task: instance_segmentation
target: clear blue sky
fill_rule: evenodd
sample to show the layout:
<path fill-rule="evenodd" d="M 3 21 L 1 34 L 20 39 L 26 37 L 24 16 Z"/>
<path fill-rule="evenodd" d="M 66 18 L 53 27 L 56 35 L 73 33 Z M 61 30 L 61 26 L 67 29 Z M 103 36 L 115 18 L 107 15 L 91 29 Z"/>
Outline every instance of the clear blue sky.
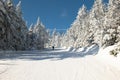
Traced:
<path fill-rule="evenodd" d="M 87 6 L 88 10 L 92 7 L 94 0 L 21 0 L 22 2 L 22 8 L 23 16 L 28 23 L 29 26 L 31 23 L 35 24 L 38 16 L 40 17 L 40 19 L 42 22 L 46 27 L 47 28 L 52 29 L 56 28 L 57 29 L 65 29 L 69 28 L 72 23 L 75 19 L 77 15 L 77 13 L 79 9 L 83 4 Z M 14 0 L 12 1 L 16 4 L 20 1 L 18 0 Z M 103 1 L 107 1 L 109 0 L 105 0 Z"/>

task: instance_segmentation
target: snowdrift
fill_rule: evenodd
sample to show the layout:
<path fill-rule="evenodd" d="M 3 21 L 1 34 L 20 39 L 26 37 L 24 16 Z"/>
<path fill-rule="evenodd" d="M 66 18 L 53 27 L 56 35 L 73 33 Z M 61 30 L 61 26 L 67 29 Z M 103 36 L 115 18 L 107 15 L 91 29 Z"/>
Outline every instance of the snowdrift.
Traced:
<path fill-rule="evenodd" d="M 99 47 L 99 46 L 95 44 L 87 47 L 82 47 L 77 49 L 72 47 L 70 47 L 65 51 L 69 51 L 73 52 L 84 55 L 94 55 L 98 53 Z"/>
<path fill-rule="evenodd" d="M 108 48 L 102 49 L 104 48 L 99 48 L 99 46 L 95 44 L 87 47 L 83 47 L 76 49 L 72 47 L 70 47 L 66 50 L 69 51 L 73 53 L 76 53 L 84 56 L 87 55 L 96 55 L 96 58 L 100 61 L 105 62 L 103 63 L 108 64 L 119 69 L 120 71 L 120 53 L 116 56 L 118 57 L 116 57 L 112 55 L 110 55 L 110 51 L 111 51 L 115 49 L 116 45 L 107 47 Z"/>
<path fill-rule="evenodd" d="M 110 55 L 110 51 L 114 49 L 116 46 L 117 45 L 112 45 L 114 46 L 110 46 L 104 49 L 102 47 L 99 51 L 97 57 L 99 59 L 103 62 L 113 66 L 119 69 L 120 71 L 120 54 L 116 55 L 118 56 L 116 57 L 112 55 Z"/>
<path fill-rule="evenodd" d="M 68 51 L 72 51 L 74 48 L 72 46 L 70 47 L 69 47 L 65 50 Z"/>

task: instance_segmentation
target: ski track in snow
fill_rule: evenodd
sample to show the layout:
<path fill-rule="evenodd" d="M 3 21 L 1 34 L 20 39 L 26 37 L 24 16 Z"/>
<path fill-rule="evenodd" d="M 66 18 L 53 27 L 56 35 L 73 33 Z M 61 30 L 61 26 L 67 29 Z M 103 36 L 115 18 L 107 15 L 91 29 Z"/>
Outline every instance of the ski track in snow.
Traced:
<path fill-rule="evenodd" d="M 113 67 L 108 64 L 103 63 L 97 59 L 96 60 L 96 56 L 91 55 L 87 56 L 82 56 L 76 57 L 76 56 L 75 52 L 73 55 L 71 52 L 66 52 L 63 50 L 57 50 L 53 51 L 49 51 L 41 52 L 36 51 L 36 52 L 31 51 L 32 54 L 31 55 L 29 50 L 29 54 L 24 54 L 17 57 L 16 55 L 15 58 L 9 59 L 8 57 L 0 60 L 0 80 L 120 80 L 120 71 L 114 67 Z M 34 56 L 32 55 L 34 52 Z M 36 56 L 37 58 L 36 60 L 35 58 Z M 39 58 L 41 58 L 42 59 L 37 59 Z M 26 53 L 28 52 L 23 52 Z M 69 55 L 70 53 L 70 57 Z M 48 57 L 49 56 L 51 57 Z"/>

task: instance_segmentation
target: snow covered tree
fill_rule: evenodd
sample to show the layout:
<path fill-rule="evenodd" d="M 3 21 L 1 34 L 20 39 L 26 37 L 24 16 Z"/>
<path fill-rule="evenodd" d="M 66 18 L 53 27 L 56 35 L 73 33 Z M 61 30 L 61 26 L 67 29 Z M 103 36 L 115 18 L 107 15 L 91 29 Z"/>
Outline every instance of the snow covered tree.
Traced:
<path fill-rule="evenodd" d="M 74 40 L 73 41 L 74 47 L 87 46 L 93 43 L 97 43 L 101 45 L 102 37 L 102 33 L 101 33 L 103 29 L 103 24 L 104 20 L 105 12 L 106 9 L 104 3 L 103 5 L 102 0 L 95 0 L 94 4 L 92 8 L 88 14 L 88 12 L 85 6 L 83 4 L 82 8 L 79 9 L 78 15 L 72 25 L 68 31 L 69 32 L 70 30 L 70 34 L 67 35 L 73 34 L 71 35 L 74 36 Z M 72 40 L 71 38 L 70 40 Z M 71 41 L 70 43 L 72 43 Z"/>
<path fill-rule="evenodd" d="M 35 25 L 33 29 L 33 33 L 35 34 L 35 40 L 36 44 L 35 42 L 35 48 L 38 49 L 43 49 L 45 45 L 45 44 L 48 40 L 48 35 L 49 35 L 46 30 L 45 27 L 40 21 L 39 16 L 37 22 Z"/>
<path fill-rule="evenodd" d="M 67 31 L 65 36 L 67 43 L 66 41 L 67 46 L 73 45 L 71 46 L 75 47 L 86 46 L 90 44 L 95 43 L 99 45 L 100 47 L 104 46 L 108 46 L 118 43 L 120 40 L 120 12 L 119 14 L 120 10 L 120 1 L 118 0 L 109 0 L 109 2 L 108 6 L 105 5 L 102 0 L 95 0 L 95 1 L 92 8 L 89 12 L 88 14 L 88 11 L 87 11 L 85 6 L 83 4 L 83 7 L 79 9 L 78 16 L 77 15 L 76 19 L 71 26 Z"/>
<path fill-rule="evenodd" d="M 30 29 L 28 30 L 26 22 L 23 20 L 21 6 L 21 1 L 18 3 L 16 7 L 13 5 L 12 0 L 0 0 L 0 44 L 1 44 L 0 46 L 0 50 L 23 50 L 30 49 L 34 47 L 37 49 L 41 49 L 44 48 L 44 45 L 47 41 L 49 37 L 48 38 L 48 33 L 45 28 L 43 24 L 40 22 L 39 17 L 37 22 L 35 26 L 31 25 Z"/>
<path fill-rule="evenodd" d="M 34 49 L 35 43 L 35 33 L 33 33 L 34 25 L 32 23 L 29 28 L 29 30 L 27 34 L 27 43 L 26 41 L 27 45 L 27 48 L 30 49 Z"/>
<path fill-rule="evenodd" d="M 29 31 L 33 31 L 34 27 L 34 25 L 32 23 L 29 28 Z"/>
<path fill-rule="evenodd" d="M 21 5 L 21 1 L 20 0 L 16 7 L 16 11 L 19 17 L 22 17 Z"/>
<path fill-rule="evenodd" d="M 84 37 L 86 34 L 83 33 L 85 33 L 85 29 L 87 29 L 88 28 L 86 24 L 87 20 L 86 22 L 87 18 L 86 20 L 87 14 L 87 10 L 85 6 L 83 4 L 82 8 L 79 9 L 78 14 L 76 18 L 76 19 L 71 26 L 67 31 L 66 36 L 67 39 L 68 37 L 67 41 L 66 45 L 67 43 L 67 47 L 68 46 L 78 47 L 83 45 Z"/>
<path fill-rule="evenodd" d="M 51 46 L 55 46 L 55 39 L 57 34 L 56 29 L 53 29 L 53 31 L 51 37 L 51 41 L 50 39 Z"/>
<path fill-rule="evenodd" d="M 102 1 L 103 0 L 95 0 L 94 4 L 91 10 L 90 9 L 89 17 L 90 23 L 89 21 L 90 27 L 91 36 L 92 34 L 94 38 L 94 42 L 98 44 L 100 45 L 98 46 L 102 46 L 103 33 L 104 31 L 103 32 L 104 28 L 103 26 L 104 20 L 104 18 L 106 10 L 105 6 Z"/>
<path fill-rule="evenodd" d="M 104 41 L 103 45 L 106 46 L 114 45 L 114 44 L 119 42 L 120 40 L 120 35 L 119 37 L 120 33 L 120 12 L 119 14 L 120 10 L 120 1 L 118 0 L 109 0 L 108 8 L 108 12 L 106 14 L 105 18 L 105 22 L 104 23 L 106 32 L 104 36 L 103 43 Z"/>
<path fill-rule="evenodd" d="M 0 49 L 9 50 L 9 49 L 12 50 L 25 50 L 26 48 L 26 34 L 28 30 L 26 25 L 23 19 L 21 19 L 23 18 L 18 16 L 14 6 L 13 5 L 12 0 L 5 0 L 4 2 L 0 0 L 0 24 L 1 28 L 0 28 L 2 32 L 0 35 L 1 35 L 0 41 L 1 45 L 0 44 Z M 3 33 L 5 34 L 2 34 Z"/>

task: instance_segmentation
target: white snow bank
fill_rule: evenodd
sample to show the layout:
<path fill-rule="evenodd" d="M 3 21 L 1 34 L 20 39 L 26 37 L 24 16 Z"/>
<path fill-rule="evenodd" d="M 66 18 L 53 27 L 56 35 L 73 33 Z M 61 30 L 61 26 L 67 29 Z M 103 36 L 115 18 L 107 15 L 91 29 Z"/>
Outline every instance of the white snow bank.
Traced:
<path fill-rule="evenodd" d="M 86 48 L 85 54 L 86 53 L 95 53 L 95 55 L 97 51 L 98 53 L 99 46 L 95 44 L 93 45 L 92 45 Z"/>
<path fill-rule="evenodd" d="M 66 46 L 65 46 L 63 47 L 62 48 L 62 49 L 66 49 Z"/>
<path fill-rule="evenodd" d="M 102 47 L 99 51 L 97 57 L 99 59 L 103 62 L 107 64 L 107 63 L 119 69 L 120 71 L 120 54 L 117 55 L 117 57 L 115 57 L 112 55 L 110 55 L 110 51 L 114 49 L 116 46 L 115 44 L 114 46 L 110 46 L 104 49 Z"/>
<path fill-rule="evenodd" d="M 75 48 L 72 47 L 68 47 L 66 51 L 71 51 Z"/>
<path fill-rule="evenodd" d="M 78 49 L 77 48 L 76 52 L 82 52 L 86 49 L 83 47 Z"/>
<path fill-rule="evenodd" d="M 76 52 L 81 53 L 79 54 L 90 55 L 97 54 L 99 49 L 99 46 L 95 44 L 87 47 L 83 47 L 76 50 Z"/>
<path fill-rule="evenodd" d="M 93 55 L 98 53 L 99 47 L 97 44 L 93 44 L 93 45 L 86 47 L 79 48 L 77 49 L 72 47 L 72 46 L 67 48 L 66 51 L 74 52 L 75 53 L 85 55 Z"/>

